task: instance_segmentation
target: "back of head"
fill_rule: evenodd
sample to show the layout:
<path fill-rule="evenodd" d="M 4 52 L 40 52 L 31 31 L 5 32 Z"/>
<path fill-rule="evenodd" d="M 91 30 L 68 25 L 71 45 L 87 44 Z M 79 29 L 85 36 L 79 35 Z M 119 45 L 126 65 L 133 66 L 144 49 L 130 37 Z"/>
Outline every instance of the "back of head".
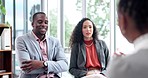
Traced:
<path fill-rule="evenodd" d="M 128 16 L 130 16 L 132 18 L 136 25 L 136 27 L 139 31 L 140 33 L 144 33 L 143 34 L 148 32 L 148 0 L 119 0 L 118 8 L 118 12 L 119 10 L 120 12 L 128 14 Z"/>

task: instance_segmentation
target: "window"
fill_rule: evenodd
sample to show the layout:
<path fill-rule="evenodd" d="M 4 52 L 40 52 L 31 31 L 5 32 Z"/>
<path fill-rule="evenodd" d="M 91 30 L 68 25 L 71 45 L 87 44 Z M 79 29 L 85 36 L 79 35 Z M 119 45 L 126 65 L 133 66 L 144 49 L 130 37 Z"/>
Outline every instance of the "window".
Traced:
<path fill-rule="evenodd" d="M 86 0 L 86 16 L 92 20 L 95 24 L 98 29 L 99 33 L 99 38 L 105 41 L 109 49 L 110 47 L 110 40 L 111 42 L 110 37 L 110 0 Z"/>
<path fill-rule="evenodd" d="M 28 33 L 29 32 L 32 30 L 32 24 L 31 26 L 32 19 L 32 15 L 36 12 L 42 11 L 41 10 L 41 0 L 28 0 L 27 5 L 27 7 L 24 6 L 24 9 L 25 7 L 27 11 L 27 15 L 25 16 L 27 20 L 26 24 L 28 25 L 24 27 L 27 27 L 29 29 L 26 29 Z M 24 13 L 25 13 L 25 12 L 24 11 Z"/>
<path fill-rule="evenodd" d="M 64 0 L 64 18 L 65 32 L 62 34 L 65 34 L 65 48 L 68 47 L 69 47 L 69 40 L 73 30 L 76 25 L 82 18 L 82 0 L 79 1 L 81 2 L 76 2 L 79 0 L 72 0 L 74 1 L 68 0 Z"/>
<path fill-rule="evenodd" d="M 51 1 L 47 0 L 48 2 L 47 7 L 48 9 L 47 14 L 48 12 L 48 16 L 49 24 L 48 22 L 49 26 L 48 28 L 50 29 L 48 29 L 49 33 L 49 35 L 56 37 L 57 37 L 58 34 L 57 34 L 58 20 L 58 15 L 59 17 L 58 12 L 58 1 L 56 0 L 49 0 Z"/>

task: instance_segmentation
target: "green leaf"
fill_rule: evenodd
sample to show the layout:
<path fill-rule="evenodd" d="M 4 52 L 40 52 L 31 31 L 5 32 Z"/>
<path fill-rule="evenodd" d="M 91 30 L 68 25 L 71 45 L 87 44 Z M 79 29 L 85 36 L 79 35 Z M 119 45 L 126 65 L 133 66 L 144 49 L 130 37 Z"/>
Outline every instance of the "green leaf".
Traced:
<path fill-rule="evenodd" d="M 4 14 L 5 15 L 6 14 L 6 10 L 4 6 L 3 5 L 2 1 L 0 0 L 0 14 Z"/>
<path fill-rule="evenodd" d="M 1 11 L 5 16 L 6 14 L 6 12 L 5 7 L 1 7 Z"/>
<path fill-rule="evenodd" d="M 7 20 L 6 24 L 9 28 L 10 26 L 10 24 Z"/>

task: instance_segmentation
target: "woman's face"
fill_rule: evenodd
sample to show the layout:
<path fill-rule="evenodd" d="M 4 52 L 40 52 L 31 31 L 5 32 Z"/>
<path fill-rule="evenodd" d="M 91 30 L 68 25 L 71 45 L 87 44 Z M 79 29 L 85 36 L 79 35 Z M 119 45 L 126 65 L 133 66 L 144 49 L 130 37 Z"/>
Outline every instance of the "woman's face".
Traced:
<path fill-rule="evenodd" d="M 91 40 L 92 39 L 93 29 L 93 25 L 91 21 L 87 20 L 85 21 L 84 22 L 82 27 L 82 31 L 84 38 L 84 40 Z"/>

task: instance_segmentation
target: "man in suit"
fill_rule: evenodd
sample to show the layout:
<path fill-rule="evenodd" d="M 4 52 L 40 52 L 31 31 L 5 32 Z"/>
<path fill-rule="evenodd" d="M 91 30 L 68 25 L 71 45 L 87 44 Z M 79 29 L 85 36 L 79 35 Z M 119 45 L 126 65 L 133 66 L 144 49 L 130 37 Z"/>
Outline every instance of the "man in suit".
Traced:
<path fill-rule="evenodd" d="M 148 78 L 148 43 L 148 0 L 119 0 L 118 9 L 118 17 L 119 27 L 123 35 L 129 42 L 134 44 L 135 48 L 133 54 L 124 56 L 122 57 L 118 57 L 114 59 L 113 60 L 110 64 L 108 68 L 108 78 Z"/>
<path fill-rule="evenodd" d="M 57 77 L 59 76 L 59 73 L 63 72 L 68 70 L 68 62 L 66 59 L 66 55 L 65 57 L 64 51 L 59 41 L 55 38 L 50 36 L 48 37 L 46 34 L 46 33 L 48 29 L 48 20 L 45 13 L 43 12 L 38 12 L 33 15 L 32 27 L 33 27 L 32 31 L 19 37 L 16 39 L 16 43 L 15 47 L 18 58 L 20 65 L 20 67 L 22 70 L 20 77 L 21 78 L 35 78 L 40 76 Z"/>

